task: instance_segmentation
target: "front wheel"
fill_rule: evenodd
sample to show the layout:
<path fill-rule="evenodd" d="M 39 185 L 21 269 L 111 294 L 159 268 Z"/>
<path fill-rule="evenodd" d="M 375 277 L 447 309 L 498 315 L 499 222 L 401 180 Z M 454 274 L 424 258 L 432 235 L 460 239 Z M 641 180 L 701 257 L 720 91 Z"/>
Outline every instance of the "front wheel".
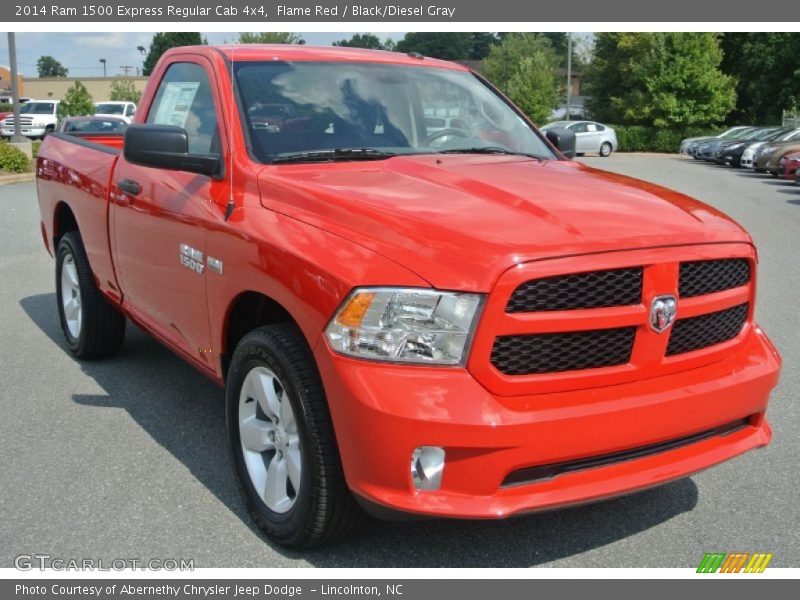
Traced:
<path fill-rule="evenodd" d="M 600 156 L 603 157 L 609 157 L 612 152 L 612 147 L 610 143 L 606 142 L 604 142 L 601 146 L 599 152 Z"/>
<path fill-rule="evenodd" d="M 226 387 L 226 422 L 231 453 L 240 488 L 249 512 L 256 523 L 272 541 L 289 548 L 312 548 L 347 533 L 359 523 L 362 513 L 347 487 L 324 391 L 312 354 L 302 335 L 295 326 L 282 324 L 257 328 L 246 335 L 238 345 L 232 359 Z"/>

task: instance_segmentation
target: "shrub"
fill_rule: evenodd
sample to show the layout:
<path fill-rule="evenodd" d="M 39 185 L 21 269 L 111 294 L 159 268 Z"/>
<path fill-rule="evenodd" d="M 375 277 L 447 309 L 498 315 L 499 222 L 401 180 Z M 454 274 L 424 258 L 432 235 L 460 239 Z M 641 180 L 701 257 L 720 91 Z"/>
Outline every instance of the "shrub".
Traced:
<path fill-rule="evenodd" d="M 42 144 L 41 140 L 37 140 L 32 142 L 32 158 L 35 159 L 37 157 Z"/>
<path fill-rule="evenodd" d="M 681 142 L 684 138 L 708 135 L 715 135 L 720 132 L 720 128 L 702 127 L 693 127 L 682 129 L 670 129 L 650 127 L 641 125 L 629 126 L 612 125 L 616 132 L 619 145 L 619 152 L 652 152 L 677 153 Z"/>
<path fill-rule="evenodd" d="M 76 81 L 67 91 L 58 106 L 57 113 L 59 120 L 71 116 L 84 116 L 94 114 L 94 105 L 92 97 L 85 86 L 80 81 Z"/>
<path fill-rule="evenodd" d="M 11 104 L 7 103 L 0 103 L 0 112 L 12 112 L 13 108 Z"/>
<path fill-rule="evenodd" d="M 29 161 L 27 157 L 21 150 L 6 143 L 0 144 L 0 169 L 13 173 L 19 173 L 26 172 L 29 168 Z"/>

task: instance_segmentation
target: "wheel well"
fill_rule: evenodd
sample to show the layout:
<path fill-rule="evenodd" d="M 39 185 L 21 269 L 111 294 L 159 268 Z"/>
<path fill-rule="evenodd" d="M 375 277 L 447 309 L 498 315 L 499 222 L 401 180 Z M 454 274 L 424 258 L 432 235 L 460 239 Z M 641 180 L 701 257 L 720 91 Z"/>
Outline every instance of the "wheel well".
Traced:
<path fill-rule="evenodd" d="M 60 238 L 66 233 L 70 231 L 79 231 L 78 225 L 73 212 L 66 203 L 60 202 L 56 208 L 54 219 L 53 236 L 53 249 L 57 248 Z"/>
<path fill-rule="evenodd" d="M 247 333 L 260 326 L 284 323 L 297 323 L 285 308 L 273 299 L 263 294 L 256 292 L 245 292 L 237 297 L 233 303 L 228 315 L 225 331 L 225 347 L 221 358 L 223 378 L 227 378 L 227 373 L 231 358 L 239 342 Z"/>

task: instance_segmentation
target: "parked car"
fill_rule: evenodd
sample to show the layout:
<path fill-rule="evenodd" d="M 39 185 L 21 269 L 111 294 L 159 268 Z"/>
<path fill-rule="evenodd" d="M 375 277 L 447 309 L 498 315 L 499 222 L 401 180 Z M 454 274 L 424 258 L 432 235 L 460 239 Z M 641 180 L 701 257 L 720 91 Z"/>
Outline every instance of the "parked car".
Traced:
<path fill-rule="evenodd" d="M 759 128 L 737 135 L 732 139 L 719 139 L 709 141 L 702 145 L 699 151 L 701 158 L 710 162 L 722 164 L 721 153 L 723 148 L 742 142 L 753 141 L 762 141 L 768 138 L 777 132 L 779 128 L 775 127 L 767 127 L 763 128 Z"/>
<path fill-rule="evenodd" d="M 59 101 L 30 100 L 19 108 L 20 117 L 21 135 L 31 138 L 41 138 L 55 130 L 58 121 L 57 112 Z M 0 121 L 0 136 L 7 137 L 14 135 L 14 119 L 13 114 Z"/>
<path fill-rule="evenodd" d="M 122 148 L 121 137 L 128 125 L 124 119 L 120 117 L 77 116 L 61 119 L 56 133 L 66 134 L 80 138 L 85 141 L 89 141 L 117 148 Z"/>
<path fill-rule="evenodd" d="M 800 149 L 800 139 L 793 139 L 793 140 L 779 143 L 775 142 L 770 143 L 760 148 L 756 154 L 754 161 L 754 171 L 758 173 L 769 173 L 774 175 L 777 170 L 777 165 L 781 157 L 786 154 Z"/>
<path fill-rule="evenodd" d="M 95 103 L 95 110 L 94 114 L 97 116 L 114 116 L 124 119 L 128 124 L 131 123 L 136 111 L 136 103 L 125 101 L 104 101 Z"/>
<path fill-rule="evenodd" d="M 681 193 L 570 161 L 576 134 L 559 127 L 540 133 L 527 118 L 463 65 L 397 53 L 287 45 L 248 45 L 234 46 L 174 48 L 162 54 L 146 87 L 137 121 L 125 130 L 123 151 L 60 133 L 46 137 L 36 161 L 42 240 L 55 259 L 57 316 L 67 349 L 80 360 L 108 357 L 121 347 L 129 318 L 225 389 L 226 430 L 233 467 L 253 521 L 275 542 L 295 549 L 319 545 L 353 529 L 363 508 L 384 517 L 500 518 L 613 497 L 688 476 L 771 442 L 766 405 L 781 368 L 778 352 L 754 320 L 757 260 L 752 238 L 731 218 Z M 303 130 L 272 132 L 248 123 L 249 107 L 259 102 L 287 103 L 306 121 Z M 466 108 L 467 130 L 424 133 L 425 109 L 449 104 L 455 96 Z"/>
<path fill-rule="evenodd" d="M 576 154 L 597 153 L 605 158 L 618 149 L 618 143 L 615 130 L 608 126 L 592 121 L 556 121 L 543 126 L 541 130 L 546 131 L 556 128 L 563 128 L 574 132 L 576 137 Z"/>
<path fill-rule="evenodd" d="M 716 139 L 731 139 L 743 133 L 747 130 L 753 129 L 753 126 L 736 126 L 726 130 L 715 136 L 702 136 L 686 138 L 681 141 L 679 149 L 679 154 L 686 154 L 694 156 L 696 145 L 701 142 Z"/>
<path fill-rule="evenodd" d="M 797 171 L 800 167 L 800 151 L 795 151 L 784 155 L 779 160 L 776 174 L 780 178 L 795 181 Z"/>
<path fill-rule="evenodd" d="M 10 95 L 2 95 L 0 98 L 0 103 L 5 104 L 13 104 L 13 97 Z M 28 97 L 20 96 L 19 101 L 21 105 L 26 103 L 32 99 Z"/>
<path fill-rule="evenodd" d="M 757 155 L 761 152 L 762 149 L 771 144 L 777 144 L 785 142 L 800 141 L 800 129 L 793 129 L 782 136 L 770 141 L 757 142 L 746 144 L 741 155 L 740 164 L 741 167 L 750 169 L 754 167 Z"/>
<path fill-rule="evenodd" d="M 744 151 L 748 148 L 759 144 L 774 141 L 778 142 L 790 138 L 794 135 L 800 135 L 800 130 L 782 128 L 776 130 L 765 136 L 756 136 L 753 140 L 733 141 L 722 144 L 717 152 L 718 156 L 717 162 L 738 168 L 742 166 L 742 159 Z"/>
<path fill-rule="evenodd" d="M 128 124 L 124 118 L 120 117 L 92 116 L 75 116 L 62 119 L 56 131 L 63 133 L 68 133 L 79 137 L 85 134 L 98 134 L 119 135 L 123 134 Z"/>

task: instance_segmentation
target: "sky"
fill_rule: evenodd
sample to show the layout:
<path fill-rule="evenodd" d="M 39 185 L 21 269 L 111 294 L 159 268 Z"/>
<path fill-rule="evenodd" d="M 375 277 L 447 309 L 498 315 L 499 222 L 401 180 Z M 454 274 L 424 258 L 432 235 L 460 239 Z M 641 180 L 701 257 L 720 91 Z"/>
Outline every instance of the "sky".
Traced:
<path fill-rule="evenodd" d="M 149 47 L 153 33 L 132 33 L 120 32 L 98 33 L 34 33 L 18 32 L 16 36 L 17 59 L 19 72 L 26 78 L 37 78 L 36 62 L 40 56 L 51 55 L 69 70 L 69 77 L 103 76 L 103 66 L 99 61 L 100 57 L 107 59 L 107 72 L 108 76 L 122 74 L 121 66 L 130 66 L 134 68 L 128 73 L 134 76 L 136 67 L 141 68 L 143 57 L 136 46 Z M 350 38 L 354 33 L 312 33 L 300 33 L 310 45 L 329 45 L 334 41 Z M 212 45 L 235 40 L 238 34 L 231 32 L 202 33 Z M 0 64 L 9 65 L 7 35 L 0 35 Z M 398 40 L 405 36 L 401 31 L 390 33 L 376 33 L 381 39 L 390 38 Z"/>

